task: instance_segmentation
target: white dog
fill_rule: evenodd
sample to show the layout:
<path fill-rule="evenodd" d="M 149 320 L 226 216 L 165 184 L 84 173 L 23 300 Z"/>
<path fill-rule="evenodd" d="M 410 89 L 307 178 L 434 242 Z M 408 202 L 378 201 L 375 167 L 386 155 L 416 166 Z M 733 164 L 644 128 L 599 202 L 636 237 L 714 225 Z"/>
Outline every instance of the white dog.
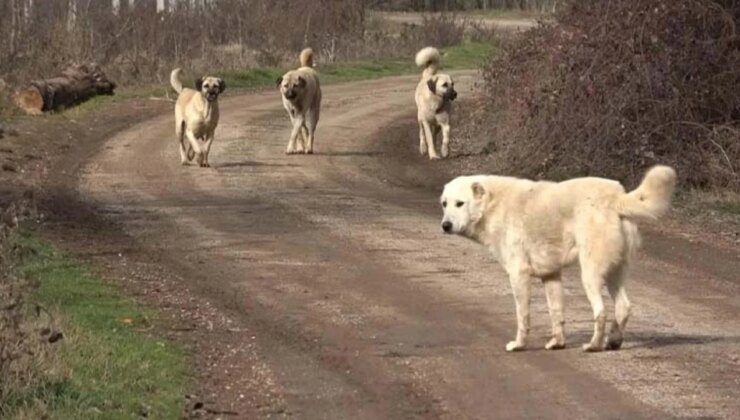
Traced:
<path fill-rule="evenodd" d="M 430 159 L 439 159 L 435 149 L 435 137 L 442 131 L 441 157 L 447 157 L 449 153 L 451 104 L 457 97 L 452 78 L 446 74 L 438 73 L 441 60 L 440 52 L 434 47 L 426 47 L 418 52 L 415 58 L 416 65 L 424 69 L 422 75 L 415 92 L 415 99 L 417 107 L 417 115 L 419 127 L 420 151 L 422 155 L 428 154 Z"/>
<path fill-rule="evenodd" d="M 170 82 L 174 90 L 179 93 L 175 108 L 176 135 L 180 148 L 181 164 L 185 165 L 194 158 L 200 167 L 210 167 L 208 157 L 219 118 L 218 96 L 225 90 L 226 85 L 222 79 L 214 77 L 202 77 L 195 81 L 196 90 L 184 87 L 181 79 L 182 71 L 178 68 L 171 72 Z M 186 147 L 185 138 L 189 141 Z M 198 143 L 202 140 L 203 144 Z"/>
<path fill-rule="evenodd" d="M 310 48 L 306 48 L 300 54 L 299 60 L 301 65 L 298 69 L 287 72 L 276 80 L 281 92 L 283 104 L 290 118 L 293 127 L 285 154 L 303 153 L 313 154 L 314 134 L 319 120 L 322 95 L 318 75 L 313 68 L 313 52 Z"/>
<path fill-rule="evenodd" d="M 516 338 L 505 346 L 507 351 L 525 349 L 529 327 L 529 303 L 532 278 L 540 278 L 544 283 L 552 324 L 552 336 L 545 349 L 557 349 L 565 347 L 561 269 L 577 260 L 580 264 L 582 283 L 593 310 L 595 325 L 591 341 L 583 347 L 585 351 L 600 351 L 604 349 L 606 316 L 601 292 L 605 284 L 615 304 L 615 317 L 606 344 L 607 349 L 618 349 L 622 343 L 624 329 L 629 315 L 630 305 L 625 289 L 626 272 L 631 253 L 639 246 L 639 234 L 634 221 L 640 219 L 657 219 L 669 209 L 676 180 L 675 170 L 665 166 L 656 166 L 648 171 L 639 187 L 628 194 L 617 181 L 593 177 L 579 178 L 557 183 L 543 181 L 539 182 L 502 176 L 468 176 L 455 178 L 445 186 L 441 199 L 444 215 L 441 227 L 445 233 L 462 235 L 486 246 L 497 258 L 509 276 L 516 304 L 517 326 Z"/>

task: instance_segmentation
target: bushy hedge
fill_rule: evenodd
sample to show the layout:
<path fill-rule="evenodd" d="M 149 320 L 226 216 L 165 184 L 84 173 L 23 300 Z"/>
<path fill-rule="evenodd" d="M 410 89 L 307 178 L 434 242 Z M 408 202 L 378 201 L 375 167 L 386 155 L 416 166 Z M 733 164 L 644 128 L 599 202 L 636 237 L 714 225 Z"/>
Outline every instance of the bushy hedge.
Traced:
<path fill-rule="evenodd" d="M 684 185 L 740 190 L 740 41 L 739 35 L 740 3 L 735 1 L 690 0 L 577 0 L 563 7 L 555 20 L 508 42 L 483 70 L 485 92 L 476 119 L 491 141 L 487 149 L 496 156 L 497 171 L 533 177 L 557 178 L 590 174 L 610 177 L 634 184 L 649 166 L 662 163 L 675 166 Z"/>

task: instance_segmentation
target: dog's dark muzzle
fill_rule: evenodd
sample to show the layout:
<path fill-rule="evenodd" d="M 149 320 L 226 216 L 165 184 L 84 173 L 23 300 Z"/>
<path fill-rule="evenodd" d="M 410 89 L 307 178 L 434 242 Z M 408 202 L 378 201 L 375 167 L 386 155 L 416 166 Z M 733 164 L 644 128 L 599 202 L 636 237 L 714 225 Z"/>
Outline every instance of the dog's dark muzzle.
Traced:
<path fill-rule="evenodd" d="M 447 221 L 446 221 L 441 224 L 441 225 L 443 232 L 449 234 L 452 232 L 452 228 L 453 226 L 451 222 Z"/>
<path fill-rule="evenodd" d="M 208 91 L 206 94 L 206 99 L 210 102 L 216 101 L 218 97 L 219 93 L 217 90 L 215 91 Z"/>
<path fill-rule="evenodd" d="M 291 100 L 295 99 L 297 96 L 296 92 L 292 90 L 287 90 L 284 95 L 286 99 Z"/>
<path fill-rule="evenodd" d="M 450 101 L 454 101 L 457 97 L 457 92 L 455 90 L 451 90 L 447 96 Z"/>

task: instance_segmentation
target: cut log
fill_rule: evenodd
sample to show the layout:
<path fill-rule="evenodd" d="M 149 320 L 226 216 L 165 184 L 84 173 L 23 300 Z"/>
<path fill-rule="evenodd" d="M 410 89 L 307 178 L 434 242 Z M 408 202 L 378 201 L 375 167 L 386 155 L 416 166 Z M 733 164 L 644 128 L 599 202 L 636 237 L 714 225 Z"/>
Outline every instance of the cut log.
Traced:
<path fill-rule="evenodd" d="M 87 65 L 77 65 L 67 68 L 60 76 L 49 79 L 32 81 L 28 86 L 16 92 L 13 99 L 16 105 L 30 115 L 39 115 L 47 111 L 56 110 L 72 106 L 97 95 L 112 95 L 116 84 L 108 79 L 98 65 L 94 64 Z"/>

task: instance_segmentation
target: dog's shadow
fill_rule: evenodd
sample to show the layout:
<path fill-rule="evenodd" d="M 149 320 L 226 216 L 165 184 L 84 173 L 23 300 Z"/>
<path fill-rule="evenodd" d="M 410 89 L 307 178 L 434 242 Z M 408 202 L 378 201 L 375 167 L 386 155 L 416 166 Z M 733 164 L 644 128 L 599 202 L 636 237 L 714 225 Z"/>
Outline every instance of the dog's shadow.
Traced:
<path fill-rule="evenodd" d="M 348 157 L 359 156 L 370 157 L 379 156 L 383 155 L 383 152 L 375 151 L 362 152 L 360 151 L 347 151 L 345 152 L 322 152 L 314 153 L 314 155 L 319 156 L 342 157 Z"/>
<path fill-rule="evenodd" d="M 678 346 L 698 346 L 716 343 L 725 344 L 740 344 L 740 336 L 703 335 L 693 334 L 677 334 L 643 331 L 631 332 L 628 330 L 625 334 L 624 343 L 620 351 L 626 351 L 640 349 L 653 349 Z M 569 347 L 572 347 L 587 343 L 590 339 L 591 335 L 587 333 L 577 333 L 568 336 Z"/>
<path fill-rule="evenodd" d="M 226 162 L 222 163 L 212 166 L 217 169 L 224 168 L 247 167 L 295 167 L 298 165 L 289 163 L 283 164 L 263 163 L 265 162 L 252 161 L 246 160 L 248 161 Z"/>

